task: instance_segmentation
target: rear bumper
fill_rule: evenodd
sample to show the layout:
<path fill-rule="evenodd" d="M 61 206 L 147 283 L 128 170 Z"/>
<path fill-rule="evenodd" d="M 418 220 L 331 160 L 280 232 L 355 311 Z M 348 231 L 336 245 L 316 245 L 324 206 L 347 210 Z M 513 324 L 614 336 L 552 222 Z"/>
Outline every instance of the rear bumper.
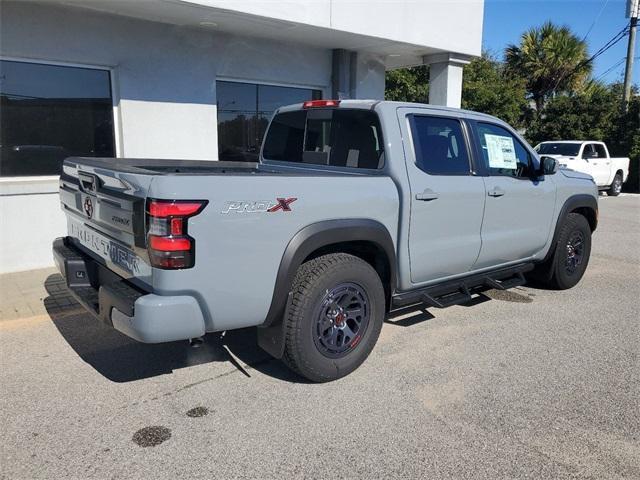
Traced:
<path fill-rule="evenodd" d="M 203 315 L 196 299 L 190 296 L 162 296 L 142 291 L 114 273 L 70 243 L 66 238 L 58 238 L 53 243 L 53 255 L 56 266 L 65 279 L 68 288 L 74 297 L 95 317 L 131 338 L 144 343 L 158 343 L 188 339 L 204 335 L 205 327 Z"/>

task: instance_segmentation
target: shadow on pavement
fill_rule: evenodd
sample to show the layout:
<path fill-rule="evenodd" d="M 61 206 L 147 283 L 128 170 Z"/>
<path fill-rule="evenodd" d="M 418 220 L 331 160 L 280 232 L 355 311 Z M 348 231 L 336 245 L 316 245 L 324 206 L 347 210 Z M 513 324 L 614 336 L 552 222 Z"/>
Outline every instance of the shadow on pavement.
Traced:
<path fill-rule="evenodd" d="M 49 295 L 44 302 L 48 313 L 56 327 L 67 342 L 81 358 L 107 379 L 116 382 L 128 382 L 170 373 L 177 369 L 214 362 L 224 362 L 232 365 L 247 377 L 252 375 L 252 369 L 287 382 L 306 383 L 306 380 L 292 372 L 281 362 L 271 357 L 257 346 L 255 328 L 251 328 L 227 332 L 224 336 L 219 333 L 209 334 L 204 337 L 204 342 L 197 348 L 190 347 L 187 341 L 158 344 L 146 344 L 135 341 L 97 320 L 89 314 L 77 303 L 69 300 L 69 294 L 62 278 L 59 274 L 49 275 L 45 282 L 45 287 Z M 225 377 L 234 370 L 219 374 Z"/>
<path fill-rule="evenodd" d="M 385 323 L 403 327 L 408 327 L 436 318 L 422 305 L 416 304 L 396 309 L 389 313 L 385 319 Z"/>
<path fill-rule="evenodd" d="M 157 344 L 139 343 L 93 317 L 71 298 L 61 274 L 52 274 L 45 280 L 45 288 L 49 296 L 43 300 L 48 313 L 54 324 L 65 340 L 81 358 L 107 379 L 118 383 L 134 381 L 171 373 L 176 369 L 216 362 L 228 363 L 246 377 L 251 377 L 253 370 L 284 381 L 296 383 L 309 383 L 306 379 L 289 370 L 282 362 L 271 357 L 256 345 L 256 328 L 249 328 L 205 335 L 203 344 L 196 348 L 192 347 L 185 341 Z M 390 313 L 385 320 L 387 324 L 409 327 L 436 317 L 419 305 L 413 305 Z M 236 370 L 220 372 L 219 377 L 228 375 Z"/>

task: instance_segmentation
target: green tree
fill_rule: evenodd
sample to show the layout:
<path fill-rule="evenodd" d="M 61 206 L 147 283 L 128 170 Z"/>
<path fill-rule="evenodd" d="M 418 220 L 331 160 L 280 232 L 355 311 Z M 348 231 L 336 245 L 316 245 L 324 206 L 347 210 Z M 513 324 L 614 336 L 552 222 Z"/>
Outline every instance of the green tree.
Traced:
<path fill-rule="evenodd" d="M 539 116 L 532 120 L 526 131 L 526 136 L 532 145 L 549 140 L 596 140 L 605 142 L 612 156 L 628 156 L 630 160 L 630 174 L 624 190 L 637 191 L 640 187 L 640 96 L 633 95 L 627 113 L 621 108 L 622 100 L 622 84 L 604 85 L 592 82 L 581 94 L 562 95 L 549 99 Z M 633 93 L 637 93 L 636 87 Z"/>
<path fill-rule="evenodd" d="M 513 75 L 525 79 L 527 91 L 535 103 L 537 112 L 541 112 L 547 99 L 559 93 L 579 91 L 591 73 L 592 66 L 588 56 L 586 43 L 571 32 L 569 28 L 564 26 L 560 27 L 555 25 L 551 22 L 547 22 L 538 28 L 533 28 L 522 34 L 519 45 L 509 45 L 505 51 L 505 57 L 507 68 Z"/>
<path fill-rule="evenodd" d="M 527 137 L 533 145 L 541 141 L 558 140 L 584 140 L 588 139 L 601 140 L 608 136 L 612 122 L 619 109 L 615 94 L 608 88 L 596 88 L 587 93 L 572 95 L 562 95 L 548 100 L 540 114 L 529 125 L 526 132 Z"/>
<path fill-rule="evenodd" d="M 624 109 L 619 109 L 613 118 L 605 140 L 612 155 L 617 156 L 628 156 L 630 159 L 629 178 L 624 186 L 625 190 L 637 192 L 640 191 L 640 98 L 637 87 L 635 87 L 629 104 L 628 111 L 624 111 Z M 616 84 L 611 87 L 617 94 L 616 101 L 620 104 L 622 96 L 622 84 Z"/>
<path fill-rule="evenodd" d="M 462 107 L 466 109 L 491 114 L 516 127 L 522 127 L 530 110 L 526 96 L 525 83 L 523 79 L 507 74 L 503 65 L 489 54 L 483 53 L 483 57 L 472 60 L 464 69 L 462 93 Z"/>
<path fill-rule="evenodd" d="M 386 100 L 426 103 L 428 102 L 429 74 L 428 66 L 416 66 L 418 67 L 405 68 L 388 71 L 386 75 L 385 96 Z"/>

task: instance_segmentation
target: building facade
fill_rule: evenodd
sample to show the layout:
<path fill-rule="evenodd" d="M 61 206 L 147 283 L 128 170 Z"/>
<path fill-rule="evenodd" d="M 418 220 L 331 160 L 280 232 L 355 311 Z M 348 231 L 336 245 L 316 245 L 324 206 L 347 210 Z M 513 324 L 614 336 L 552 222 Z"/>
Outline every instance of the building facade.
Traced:
<path fill-rule="evenodd" d="M 278 106 L 319 98 L 384 98 L 385 70 L 430 63 L 430 103 L 459 107 L 463 65 L 481 52 L 483 0 L 454 1 L 442 0 L 244 0 L 93 0 L 0 1 L 0 273 L 52 266 L 50 247 L 52 238 L 65 234 L 65 222 L 56 197 L 61 160 L 68 156 L 92 156 L 221 160 L 255 160 L 269 117 Z"/>

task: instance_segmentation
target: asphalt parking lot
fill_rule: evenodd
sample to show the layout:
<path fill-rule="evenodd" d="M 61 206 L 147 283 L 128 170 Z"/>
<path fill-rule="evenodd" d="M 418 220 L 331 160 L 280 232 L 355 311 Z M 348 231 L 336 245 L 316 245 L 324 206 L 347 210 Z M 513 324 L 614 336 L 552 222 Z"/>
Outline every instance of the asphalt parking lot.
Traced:
<path fill-rule="evenodd" d="M 192 349 L 185 344 L 141 345 L 94 321 L 69 300 L 53 270 L 0 277 L 0 361 L 0 419 L 1 423 L 0 476 L 4 478 L 484 478 L 640 478 L 640 195 L 600 199 L 600 226 L 595 235 L 591 262 L 584 280 L 571 291 L 557 292 L 525 287 L 503 294 L 491 292 L 472 306 L 458 306 L 443 310 L 415 311 L 388 319 L 378 344 L 368 361 L 352 375 L 331 384 L 308 384 L 257 348 L 252 330 L 208 336 L 202 348 Z"/>

